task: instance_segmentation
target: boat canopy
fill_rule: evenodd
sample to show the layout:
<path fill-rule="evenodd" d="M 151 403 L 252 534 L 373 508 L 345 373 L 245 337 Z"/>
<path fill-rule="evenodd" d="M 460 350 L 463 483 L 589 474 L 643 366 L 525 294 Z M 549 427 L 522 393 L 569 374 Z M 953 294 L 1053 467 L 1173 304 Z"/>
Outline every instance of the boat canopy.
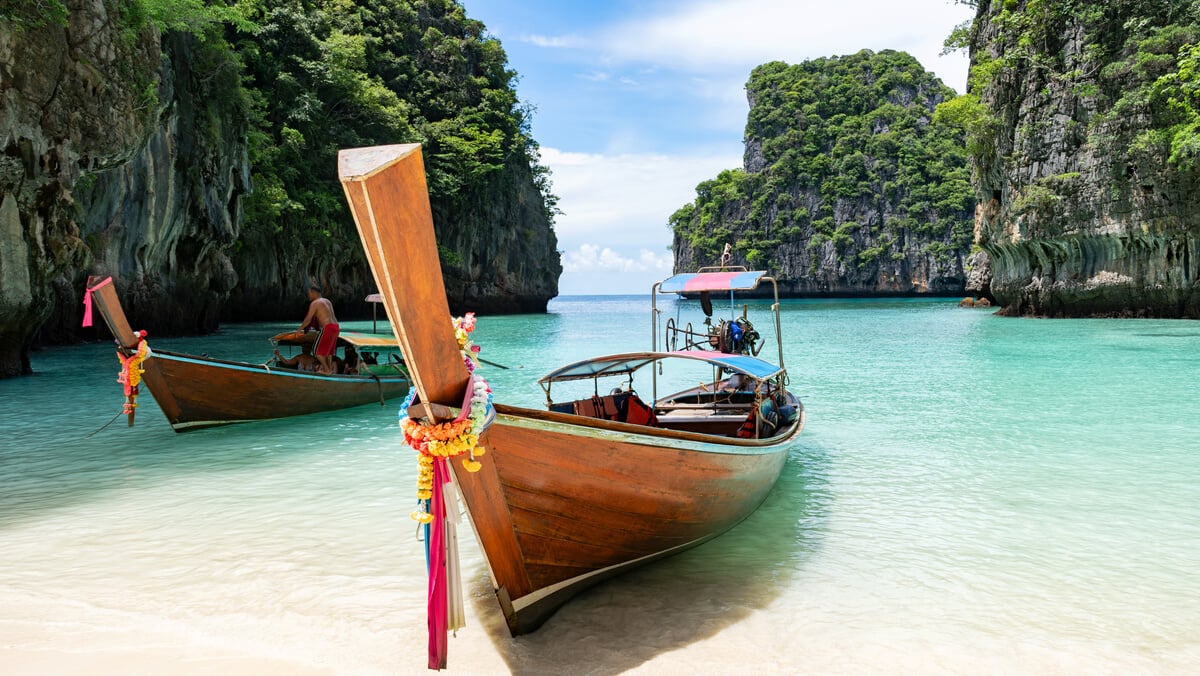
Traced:
<path fill-rule="evenodd" d="M 398 349 L 398 345 L 394 336 L 390 334 L 378 334 L 347 331 L 341 331 L 337 340 L 339 345 L 349 344 L 359 348 L 385 349 L 389 348 Z M 295 346 L 315 342 L 319 332 L 291 331 L 274 336 L 270 340 L 271 344 Z"/>
<path fill-rule="evenodd" d="M 629 374 L 647 365 L 668 359 L 682 359 L 710 363 L 732 373 L 741 373 L 759 380 L 766 380 L 782 373 L 783 368 L 752 356 L 708 351 L 687 351 L 626 353 L 588 359 L 560 367 L 537 381 L 542 384 L 607 376 Z"/>
<path fill-rule="evenodd" d="M 387 334 L 379 334 L 356 332 L 339 332 L 339 339 L 353 345 L 357 348 L 371 348 L 382 349 L 387 348 L 398 349 L 398 344 L 396 338 L 390 332 Z"/>
<path fill-rule="evenodd" d="M 739 270 L 732 271 L 686 273 L 677 274 L 659 283 L 658 291 L 665 293 L 689 293 L 707 291 L 754 290 L 766 273 L 762 271 L 751 271 Z"/>

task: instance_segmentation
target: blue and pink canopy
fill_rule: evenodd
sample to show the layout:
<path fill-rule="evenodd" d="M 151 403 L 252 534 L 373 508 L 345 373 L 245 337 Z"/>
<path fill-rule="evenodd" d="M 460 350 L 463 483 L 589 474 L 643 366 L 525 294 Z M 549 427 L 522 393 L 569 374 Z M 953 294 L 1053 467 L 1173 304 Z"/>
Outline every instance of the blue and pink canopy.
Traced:
<path fill-rule="evenodd" d="M 708 351 L 692 351 L 626 353 L 583 360 L 559 368 L 540 379 L 538 383 L 556 382 L 628 374 L 653 363 L 668 359 L 683 359 L 710 363 L 730 373 L 741 373 L 760 380 L 771 378 L 781 373 L 783 368 L 752 356 Z"/>
<path fill-rule="evenodd" d="M 739 270 L 731 271 L 688 273 L 677 274 L 661 282 L 658 287 L 659 291 L 665 293 L 692 293 L 706 291 L 723 291 L 752 290 L 757 288 L 760 280 L 766 273 L 762 271 L 752 271 Z"/>

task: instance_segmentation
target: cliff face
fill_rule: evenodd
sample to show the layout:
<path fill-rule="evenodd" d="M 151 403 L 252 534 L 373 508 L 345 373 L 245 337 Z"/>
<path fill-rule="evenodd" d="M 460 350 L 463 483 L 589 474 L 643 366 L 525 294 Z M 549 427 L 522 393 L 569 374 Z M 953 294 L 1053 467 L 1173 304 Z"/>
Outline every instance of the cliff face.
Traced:
<path fill-rule="evenodd" d="M 535 178 L 532 157 L 537 147 L 528 134 L 526 112 L 517 99 L 503 49 L 458 3 L 447 0 L 414 0 L 389 3 L 316 1 L 304 12 L 285 2 L 262 6 L 258 30 L 230 38 L 243 64 L 244 85 L 259 102 L 251 146 L 256 192 L 247 201 L 247 215 L 233 260 L 239 281 L 221 315 L 228 320 L 295 318 L 307 305 L 305 290 L 310 282 L 320 283 L 343 317 L 367 310 L 361 299 L 375 288 L 335 173 L 338 148 L 412 141 L 421 141 L 448 298 L 456 312 L 544 311 L 548 300 L 557 294 L 557 278 L 561 270 L 548 208 Z"/>
<path fill-rule="evenodd" d="M 744 169 L 729 171 L 697 188 L 698 199 L 673 215 L 675 266 L 680 271 L 716 264 L 726 242 L 733 245 L 734 263 L 767 269 L 779 280 L 781 292 L 791 295 L 961 294 L 965 287 L 973 201 L 961 132 L 932 122 L 936 105 L 954 94 L 906 53 L 865 51 L 849 56 L 820 59 L 796 65 L 767 64 L 754 70 L 747 88 L 751 111 L 746 131 Z"/>
<path fill-rule="evenodd" d="M 490 314 L 545 312 L 549 299 L 557 295 L 557 283 L 562 270 L 556 236 L 545 212 L 542 194 L 536 189 L 529 165 L 514 155 L 490 182 L 489 187 L 466 203 L 434 200 L 431 204 L 441 256 L 444 284 L 452 312 Z M 259 232 L 243 232 L 233 262 L 237 283 L 223 307 L 221 318 L 234 321 L 252 321 L 268 319 L 300 319 L 306 310 L 308 284 L 319 283 L 341 317 L 371 316 L 364 296 L 375 291 L 375 282 L 366 263 L 335 265 L 336 260 L 361 259 L 361 243 L 352 231 L 330 244 L 335 249 L 320 256 L 289 237 Z"/>
<path fill-rule="evenodd" d="M 1085 7 L 1066 2 L 981 2 L 971 37 L 973 88 L 986 112 L 977 139 L 975 184 L 982 203 L 977 216 L 976 239 L 990 260 L 991 277 L 976 281 L 976 289 L 989 293 L 1011 314 L 1200 317 L 1200 248 L 1200 172 L 1178 137 L 1188 122 L 1187 97 L 1172 101 L 1172 88 L 1181 89 L 1180 62 L 1200 39 L 1194 3 L 1125 1 Z"/>
<path fill-rule="evenodd" d="M 247 187 L 243 128 L 211 106 L 213 77 L 202 80 L 190 70 L 199 55 L 190 41 L 177 35 L 163 45 L 156 30 L 147 28 L 135 34 L 101 0 L 72 2 L 67 25 L 0 29 L 0 80 L 4 105 L 0 133 L 4 140 L 3 202 L 0 208 L 0 375 L 29 372 L 28 350 L 33 342 L 61 342 L 77 339 L 84 283 L 89 274 L 113 275 L 132 323 L 161 334 L 215 330 L 219 303 L 237 280 L 223 249 L 237 236 L 238 197 Z"/>
<path fill-rule="evenodd" d="M 458 314 L 469 311 L 484 313 L 545 312 L 548 300 L 558 294 L 558 279 L 562 271 L 556 236 L 547 219 L 541 193 L 536 189 L 528 163 L 512 157 L 486 191 L 472 200 L 459 218 L 438 208 L 434 212 L 439 245 L 448 249 L 442 257 L 444 279 L 452 312 Z"/>
<path fill-rule="evenodd" d="M 76 218 L 92 259 L 87 269 L 77 271 L 77 279 L 90 274 L 113 275 L 131 324 L 159 335 L 206 333 L 216 329 L 223 301 L 239 281 L 229 256 L 241 222 L 240 199 L 251 188 L 245 142 L 245 122 L 238 112 L 220 104 L 232 82 L 192 68 L 202 59 L 224 60 L 227 68 L 233 65 L 226 54 L 199 45 L 189 36 L 171 33 L 163 42 L 164 51 L 157 70 L 157 102 L 153 126 L 134 152 L 117 166 L 86 175 L 75 183 Z M 47 326 L 48 330 L 73 330 L 77 319 L 69 312 L 67 326 Z M 63 300 L 76 306 L 81 289 Z"/>
<path fill-rule="evenodd" d="M 29 372 L 29 348 L 33 335 L 49 321 L 49 334 L 59 334 L 81 297 L 79 271 L 94 260 L 78 218 L 90 204 L 79 201 L 74 189 L 79 181 L 123 166 L 140 153 L 155 117 L 151 98 L 159 76 L 160 56 L 158 37 L 146 31 L 132 40 L 124 39 L 117 18 L 108 13 L 102 0 L 81 0 L 73 4 L 67 25 L 20 29 L 5 21 L 0 22 L 0 131 L 4 149 L 0 179 L 0 371 L 0 376 Z"/>

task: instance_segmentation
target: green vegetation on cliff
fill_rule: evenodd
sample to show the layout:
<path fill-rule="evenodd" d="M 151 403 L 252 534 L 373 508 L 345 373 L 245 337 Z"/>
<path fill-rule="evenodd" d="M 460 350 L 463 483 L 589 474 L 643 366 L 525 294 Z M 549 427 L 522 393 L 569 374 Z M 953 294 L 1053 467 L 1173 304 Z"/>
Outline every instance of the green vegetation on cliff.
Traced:
<path fill-rule="evenodd" d="M 1005 0 L 977 3 L 977 15 L 968 32 L 972 65 L 967 94 L 943 106 L 939 113 L 962 121 L 969 134 L 977 193 L 988 198 L 980 212 L 977 242 L 990 259 L 991 275 L 983 289 L 1013 313 L 1077 316 L 1093 315 L 1200 316 L 1194 263 L 1199 224 L 1200 190 L 1200 4 L 1191 0 L 1120 0 L 1103 4 L 1074 0 Z M 952 48 L 963 45 L 958 32 L 946 43 Z"/>
<path fill-rule="evenodd" d="M 448 298 L 455 311 L 539 312 L 556 293 L 561 267 L 552 225 L 556 204 L 529 130 L 529 111 L 518 102 L 502 46 L 451 0 L 0 0 L 0 60 L 3 66 L 5 160 L 0 175 L 5 261 L 0 304 L 0 375 L 28 372 L 31 344 L 77 338 L 81 292 L 89 274 L 112 275 L 132 321 L 162 335 L 213 331 L 221 321 L 289 319 L 304 308 L 304 286 L 319 281 L 347 319 L 368 309 L 362 298 L 375 287 L 336 176 L 336 152 L 347 146 L 417 142 L 423 144 Z"/>
<path fill-rule="evenodd" d="M 336 175 L 336 152 L 341 148 L 405 142 L 422 142 L 437 222 L 463 220 L 461 212 L 474 202 L 487 200 L 494 178 L 513 160 L 531 165 L 544 196 L 546 217 L 552 221 L 555 200 L 548 192 L 547 171 L 538 164 L 538 147 L 529 134 L 528 111 L 519 104 L 513 88 L 514 73 L 506 68 L 506 55 L 498 42 L 485 34 L 482 23 L 466 18 L 461 6 L 449 0 L 382 3 L 339 0 L 240 0 L 239 7 L 259 28 L 251 33 L 230 31 L 230 41 L 243 65 L 250 119 L 250 149 L 254 191 L 248 200 L 241 240 L 248 245 L 298 246 L 319 266 L 339 266 L 360 256 Z"/>
<path fill-rule="evenodd" d="M 1001 124 L 1016 125 L 1010 131 L 1019 138 L 1044 134 L 1043 130 L 1028 127 L 1046 123 L 1039 115 L 1016 121 L 1012 107 L 1019 99 L 1006 95 L 989 108 L 978 104 L 988 90 L 1010 93 L 1021 89 L 1020 82 L 1038 82 L 1043 100 L 1070 98 L 1074 105 L 1060 112 L 1070 117 L 1060 131 L 1066 139 L 1083 141 L 1097 157 L 1126 158 L 1135 164 L 1161 165 L 1165 158 L 1175 171 L 1200 172 L 1200 4 L 1190 0 L 1123 0 L 1107 3 L 1091 3 L 1074 0 L 1006 0 L 983 9 L 988 22 L 975 21 L 973 41 L 981 47 L 974 50 L 968 93 L 942 107 L 971 108 L 974 125 L 966 124 L 977 161 L 985 165 L 1001 161 L 996 146 Z M 1035 207 L 1063 199 L 1070 200 L 1079 188 L 1077 181 L 1044 179 L 1024 189 L 1018 212 L 1061 219 L 1062 213 Z M 1114 199 L 1129 201 L 1127 176 L 1120 172 L 1112 174 Z"/>
<path fill-rule="evenodd" d="M 746 85 L 751 106 L 746 131 L 746 168 L 727 171 L 697 187 L 697 200 L 676 212 L 669 220 L 679 246 L 692 250 L 696 262 L 713 263 L 727 241 L 748 264 L 786 272 L 777 255 L 783 246 L 801 244 L 808 252 L 810 270 L 818 265 L 819 251 L 831 249 L 834 263 L 865 272 L 889 260 L 901 260 L 918 244 L 920 252 L 946 263 L 959 258 L 970 246 L 973 198 L 960 126 L 933 122 L 932 112 L 936 104 L 954 94 L 909 55 L 898 51 L 863 52 L 847 56 L 816 59 L 793 65 L 776 62 L 757 67 Z"/>
<path fill-rule="evenodd" d="M 257 283 L 302 290 L 309 279 L 362 285 L 355 275 L 367 269 L 336 173 L 336 155 L 341 148 L 412 142 L 422 143 L 435 222 L 449 228 L 504 227 L 491 211 L 508 202 L 528 202 L 536 214 L 520 219 L 527 229 L 541 219 L 549 229 L 557 212 L 556 199 L 550 192 L 549 170 L 539 163 L 539 149 L 529 130 L 529 108 L 519 103 L 504 49 L 454 0 L 407 0 L 383 3 L 360 0 L 128 0 L 109 7 L 131 31 L 152 24 L 163 33 L 167 54 L 187 59 L 190 81 L 174 84 L 174 96 L 186 98 L 185 108 L 196 109 L 194 154 L 228 146 L 223 139 L 242 134 L 246 140 L 252 190 L 228 210 L 237 215 L 236 241 L 223 241 L 242 279 L 241 300 L 267 290 Z M 456 269 L 467 265 L 490 275 L 489 262 L 476 260 L 470 243 L 460 237 L 446 262 Z M 193 183 L 201 186 L 216 163 L 195 156 L 187 158 Z M 158 105 L 154 83 L 147 83 L 147 112 Z M 532 200 L 523 191 L 522 178 L 536 189 Z M 270 281 L 250 279 L 271 268 Z M 553 296 L 553 280 L 547 289 L 530 294 Z M 53 9 L 60 0 L 37 0 Z M 552 260 L 544 260 L 546 270 L 557 270 Z"/>

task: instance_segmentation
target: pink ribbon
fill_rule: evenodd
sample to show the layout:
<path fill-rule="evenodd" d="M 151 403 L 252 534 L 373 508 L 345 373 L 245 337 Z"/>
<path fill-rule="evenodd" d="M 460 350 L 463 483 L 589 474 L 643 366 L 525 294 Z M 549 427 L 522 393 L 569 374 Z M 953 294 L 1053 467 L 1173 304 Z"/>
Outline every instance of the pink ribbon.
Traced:
<path fill-rule="evenodd" d="M 447 458 L 434 458 L 433 468 L 434 474 L 432 497 L 430 507 L 433 518 L 429 535 L 429 556 L 427 616 L 429 636 L 428 641 L 428 669 L 446 669 L 448 649 L 448 616 L 445 523 L 446 510 L 444 499 L 443 485 L 449 481 Z"/>
<path fill-rule="evenodd" d="M 93 322 L 92 315 L 92 294 L 99 289 L 108 284 L 112 283 L 112 276 L 105 278 L 105 279 L 94 286 L 85 290 L 83 301 L 85 308 L 82 327 L 91 327 Z"/>

